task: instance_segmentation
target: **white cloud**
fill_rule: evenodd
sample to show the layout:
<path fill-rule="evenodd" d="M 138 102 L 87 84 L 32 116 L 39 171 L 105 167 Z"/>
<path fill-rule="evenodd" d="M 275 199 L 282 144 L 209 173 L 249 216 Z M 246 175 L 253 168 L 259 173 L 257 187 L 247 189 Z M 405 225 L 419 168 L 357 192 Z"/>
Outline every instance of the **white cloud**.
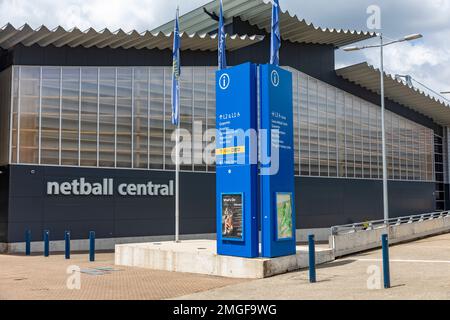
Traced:
<path fill-rule="evenodd" d="M 426 38 L 413 46 L 406 44 L 394 46 L 386 50 L 386 70 L 392 73 L 407 73 L 439 90 L 450 90 L 450 42 L 446 40 L 450 38 L 450 0 L 393 0 L 389 1 L 375 0 L 342 0 L 338 1 L 320 0 L 310 1 L 280 0 L 281 6 L 319 26 L 361 30 L 366 30 L 366 7 L 375 3 L 382 8 L 384 33 L 393 38 L 408 34 L 422 32 Z M 179 3 L 181 12 L 186 12 L 210 1 L 208 0 L 191 0 L 187 1 L 171 0 L 51 0 L 0 0 L 0 24 L 11 22 L 17 27 L 27 23 L 34 27 L 45 25 L 51 28 L 61 25 L 66 28 L 78 27 L 83 30 L 92 27 L 98 30 L 106 28 L 113 30 L 122 29 L 126 31 L 134 29 L 141 31 L 149 30 L 172 19 L 175 13 L 175 8 Z M 337 65 L 340 66 L 366 60 L 375 65 L 379 66 L 379 57 L 375 51 L 356 54 L 337 52 Z"/>
<path fill-rule="evenodd" d="M 2 24 L 11 23 L 17 27 L 27 23 L 36 28 L 41 25 L 45 25 L 51 28 L 60 25 L 68 29 L 76 26 L 81 29 L 85 29 L 93 27 L 99 30 L 105 28 L 116 30 L 120 28 L 127 31 L 134 29 L 141 31 L 151 29 L 173 18 L 175 14 L 175 9 L 179 3 L 181 12 L 185 12 L 193 9 L 210 1 L 206 0 L 191 0 L 185 3 L 175 0 L 92 0 L 88 1 L 84 0 L 41 0 L 37 1 L 27 0 L 0 0 L 0 21 Z"/>
<path fill-rule="evenodd" d="M 388 47 L 386 47 L 384 55 L 385 67 L 386 72 L 393 74 L 411 75 L 416 79 L 437 91 L 443 91 L 450 86 L 450 71 L 448 67 L 450 64 L 450 47 L 447 43 L 437 47 L 431 43 L 429 44 L 424 41 L 416 45 L 413 45 L 408 43 L 398 44 Z M 373 50 L 368 50 L 364 52 L 365 59 L 371 64 L 378 68 L 380 64 L 380 58 L 378 48 Z"/>

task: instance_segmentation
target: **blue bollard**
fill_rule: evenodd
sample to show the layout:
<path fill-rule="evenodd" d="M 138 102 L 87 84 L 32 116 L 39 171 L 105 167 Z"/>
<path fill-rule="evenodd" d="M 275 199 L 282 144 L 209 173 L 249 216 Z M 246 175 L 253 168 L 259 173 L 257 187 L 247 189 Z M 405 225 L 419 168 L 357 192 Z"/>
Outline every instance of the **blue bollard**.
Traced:
<path fill-rule="evenodd" d="M 390 276 L 390 272 L 389 251 L 389 243 L 388 236 L 389 235 L 386 234 L 382 235 L 382 242 L 383 262 L 383 266 L 384 284 L 384 288 L 387 289 L 391 288 Z"/>
<path fill-rule="evenodd" d="M 30 256 L 31 254 L 31 230 L 27 230 L 25 233 L 25 241 L 26 243 L 25 248 L 25 252 L 26 256 Z"/>
<path fill-rule="evenodd" d="M 90 243 L 89 258 L 90 262 L 94 262 L 95 260 L 95 232 L 91 231 L 89 235 Z"/>
<path fill-rule="evenodd" d="M 45 231 L 44 232 L 44 255 L 45 257 L 49 257 L 50 253 L 49 246 L 49 231 L 47 230 Z"/>
<path fill-rule="evenodd" d="M 316 283 L 316 270 L 315 251 L 315 236 L 313 235 L 309 235 L 308 239 L 309 241 L 309 271 L 310 283 Z"/>
<path fill-rule="evenodd" d="M 71 256 L 70 250 L 71 252 L 70 244 L 70 240 L 71 236 L 69 231 L 66 231 L 65 234 L 65 259 L 68 260 L 70 259 L 70 254 Z"/>

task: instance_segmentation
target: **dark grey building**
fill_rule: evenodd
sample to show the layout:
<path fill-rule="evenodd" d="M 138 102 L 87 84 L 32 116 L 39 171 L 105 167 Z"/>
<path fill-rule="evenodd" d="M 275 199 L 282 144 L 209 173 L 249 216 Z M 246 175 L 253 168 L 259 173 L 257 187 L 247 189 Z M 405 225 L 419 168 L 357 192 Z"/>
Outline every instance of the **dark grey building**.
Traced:
<path fill-rule="evenodd" d="M 170 157 L 173 149 L 171 115 L 172 21 L 152 31 L 141 34 L 135 32 L 55 29 L 5 26 L 0 31 L 0 165 L 0 243 L 23 243 L 25 230 L 32 230 L 34 240 L 41 240 L 42 230 L 50 230 L 52 239 L 61 241 L 65 230 L 71 230 L 73 239 L 85 239 L 89 230 L 95 230 L 98 238 L 111 239 L 169 236 L 174 233 L 173 163 Z M 322 229 L 341 224 L 382 219 L 381 115 L 379 89 L 379 72 L 366 63 L 335 70 L 335 49 L 373 37 L 371 33 L 318 28 L 283 11 L 281 15 L 281 63 L 294 73 L 294 92 L 297 229 Z M 448 186 L 447 127 L 450 123 L 450 106 L 386 75 L 388 156 L 390 211 L 392 217 L 444 210 L 447 206 Z M 192 164 L 183 164 L 181 178 L 181 233 L 186 235 L 215 233 L 215 167 L 202 162 L 202 152 L 213 139 L 204 133 L 215 126 L 215 74 L 217 62 L 217 23 L 200 8 L 181 17 L 182 43 L 182 127 L 193 134 Z M 238 1 L 224 0 L 228 34 L 228 63 L 234 65 L 245 62 L 266 63 L 269 59 L 271 5 L 260 0 Z M 211 12 L 218 10 L 218 1 L 204 6 Z"/>

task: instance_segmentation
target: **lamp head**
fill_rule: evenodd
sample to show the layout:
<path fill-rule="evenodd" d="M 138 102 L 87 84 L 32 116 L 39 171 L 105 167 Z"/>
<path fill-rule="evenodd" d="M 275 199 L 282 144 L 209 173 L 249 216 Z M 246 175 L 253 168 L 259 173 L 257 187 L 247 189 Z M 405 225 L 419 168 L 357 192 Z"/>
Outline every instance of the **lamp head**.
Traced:
<path fill-rule="evenodd" d="M 404 40 L 407 41 L 411 41 L 416 40 L 424 37 L 423 36 L 422 34 L 410 34 L 412 35 L 408 35 L 404 37 Z"/>
<path fill-rule="evenodd" d="M 352 47 L 347 47 L 343 49 L 344 51 L 349 52 L 362 50 L 358 47 L 354 46 Z"/>

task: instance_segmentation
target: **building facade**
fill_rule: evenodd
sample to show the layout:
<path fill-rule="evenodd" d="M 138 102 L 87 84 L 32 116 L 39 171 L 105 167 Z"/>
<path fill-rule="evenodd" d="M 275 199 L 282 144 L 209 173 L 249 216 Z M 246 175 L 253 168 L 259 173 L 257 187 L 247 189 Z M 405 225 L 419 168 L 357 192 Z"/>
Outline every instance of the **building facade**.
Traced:
<path fill-rule="evenodd" d="M 73 239 L 84 239 L 91 229 L 101 238 L 114 239 L 171 236 L 174 232 L 173 156 L 175 127 L 171 123 L 171 67 L 170 36 L 162 36 L 155 33 L 133 34 L 85 32 L 49 30 L 5 29 L 0 32 L 2 52 L 0 82 L 1 99 L 0 160 L 0 243 L 23 243 L 25 230 L 31 230 L 38 241 L 43 230 L 50 230 L 54 240 L 62 240 L 65 230 L 71 230 Z M 322 29 L 313 28 L 298 39 L 284 39 L 280 55 L 282 64 L 293 73 L 295 144 L 296 201 L 298 229 L 323 229 L 335 225 L 382 219 L 381 109 L 379 95 L 370 88 L 342 76 L 335 69 L 334 52 L 339 46 L 373 37 L 368 33 L 350 33 L 338 34 Z M 213 35 L 183 37 L 181 80 L 181 127 L 191 134 L 192 143 L 191 162 L 181 165 L 181 233 L 185 235 L 211 234 L 215 232 L 215 166 L 203 161 L 203 153 L 215 139 L 207 132 L 216 126 L 215 102 L 216 40 Z M 447 141 L 445 121 L 423 113 L 413 105 L 402 103 L 388 92 L 386 121 L 390 206 L 391 217 L 446 210 Z M 265 29 L 250 17 L 243 7 L 236 15 L 227 17 L 229 33 L 239 35 L 230 38 L 229 62 L 234 65 L 248 61 L 263 63 L 267 62 L 270 40 Z M 191 21 L 188 29 L 206 25 L 194 19 L 198 14 L 194 12 L 182 17 L 181 29 Z M 255 7 L 267 10 L 266 2 L 254 0 Z M 211 29 L 186 30 L 194 33 L 215 31 Z M 296 20 L 297 28 L 308 26 L 305 22 Z M 214 10 L 216 4 L 211 2 L 206 8 Z M 225 0 L 225 8 L 233 5 Z M 165 31 L 166 25 L 155 31 Z M 284 31 L 291 36 L 297 33 Z"/>

